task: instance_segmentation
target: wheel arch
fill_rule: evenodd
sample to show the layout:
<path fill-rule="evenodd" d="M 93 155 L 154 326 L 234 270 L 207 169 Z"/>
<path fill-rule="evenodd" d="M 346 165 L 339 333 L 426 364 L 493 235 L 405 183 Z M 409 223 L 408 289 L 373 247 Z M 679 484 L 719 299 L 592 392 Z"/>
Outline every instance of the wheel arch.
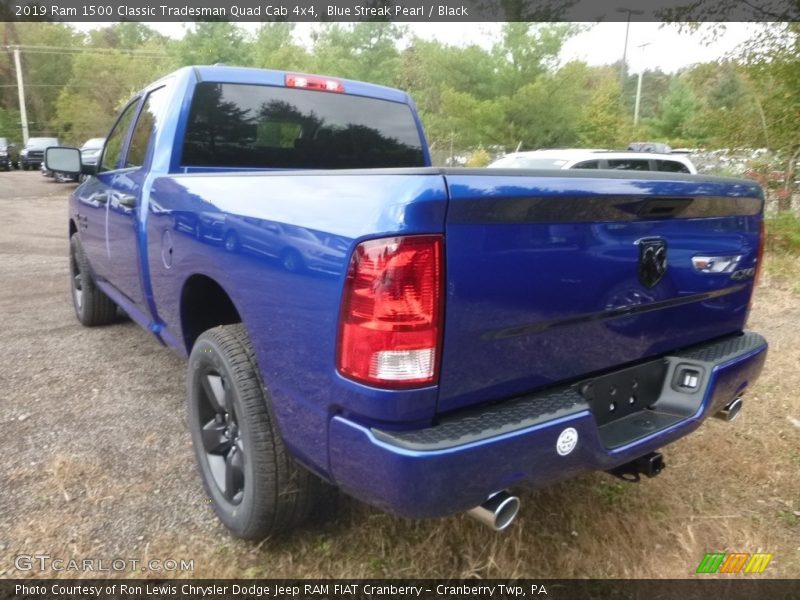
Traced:
<path fill-rule="evenodd" d="M 190 353 L 198 337 L 205 331 L 216 326 L 233 324 L 242 322 L 241 315 L 232 298 L 220 283 L 211 277 L 204 274 L 193 274 L 185 281 L 180 294 L 180 318 L 182 335 L 186 353 Z"/>

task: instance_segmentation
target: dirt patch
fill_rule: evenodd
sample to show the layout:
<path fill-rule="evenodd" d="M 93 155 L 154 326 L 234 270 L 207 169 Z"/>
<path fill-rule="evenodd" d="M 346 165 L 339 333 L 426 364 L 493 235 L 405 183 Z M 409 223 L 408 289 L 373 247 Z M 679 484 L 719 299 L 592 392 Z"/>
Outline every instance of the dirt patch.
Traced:
<path fill-rule="evenodd" d="M 233 540 L 217 523 L 197 477 L 184 416 L 184 362 L 130 321 L 95 330 L 82 328 L 74 318 L 67 288 L 67 193 L 73 186 L 55 184 L 36 173 L 0 173 L 0 209 L 5 217 L 0 236 L 0 316 L 0 344 L 6 356 L 0 378 L 5 393 L 0 401 L 0 577 L 76 575 L 72 573 L 18 571 L 13 567 L 16 555 L 43 553 L 62 558 L 193 560 L 193 570 L 147 573 L 123 571 L 116 575 L 219 577 L 691 577 L 706 551 L 770 552 L 775 555 L 764 576 L 800 578 L 800 502 L 797 479 L 800 462 L 800 293 L 800 261 L 774 258 L 780 268 L 768 270 L 756 299 L 749 326 L 767 336 L 772 348 L 763 376 L 748 394 L 741 418 L 731 425 L 716 421 L 664 450 L 669 467 L 659 478 L 632 486 L 600 474 L 588 475 L 539 492 L 523 492 L 521 517 L 509 531 L 497 536 L 463 515 L 429 522 L 399 519 L 341 497 L 313 522 L 291 535 L 252 544 Z"/>

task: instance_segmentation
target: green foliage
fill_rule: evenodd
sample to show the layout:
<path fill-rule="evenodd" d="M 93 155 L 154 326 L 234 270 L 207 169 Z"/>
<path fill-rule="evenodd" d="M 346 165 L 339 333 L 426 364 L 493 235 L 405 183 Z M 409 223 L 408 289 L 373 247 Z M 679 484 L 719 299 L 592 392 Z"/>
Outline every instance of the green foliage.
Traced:
<path fill-rule="evenodd" d="M 0 108 L 0 137 L 4 137 L 19 144 L 21 140 L 21 129 L 19 112 L 13 109 L 6 109 Z"/>
<path fill-rule="evenodd" d="M 472 152 L 467 159 L 465 166 L 475 168 L 486 167 L 492 160 L 492 156 L 483 148 L 479 148 Z"/>
<path fill-rule="evenodd" d="M 363 22 L 354 24 L 330 24 L 314 34 L 313 47 L 315 71 L 324 74 L 388 85 L 395 85 L 400 67 L 400 55 L 397 45 L 405 30 L 392 23 Z"/>
<path fill-rule="evenodd" d="M 185 26 L 187 30 L 182 40 L 173 46 L 173 55 L 179 66 L 192 65 L 209 65 L 219 63 L 241 66 L 250 66 L 250 54 L 247 50 L 245 35 L 242 30 L 236 24 L 229 22 L 198 22 L 191 25 Z"/>
<path fill-rule="evenodd" d="M 691 123 L 697 109 L 697 100 L 691 88 L 680 78 L 675 78 L 671 81 L 665 97 L 662 99 L 660 114 L 651 124 L 652 130 L 658 135 L 668 139 L 675 138 L 692 138 Z"/>
<path fill-rule="evenodd" d="M 252 67 L 305 72 L 312 70 L 312 58 L 306 49 L 294 42 L 293 37 L 294 23 L 275 22 L 273 23 L 264 23 L 256 33 L 252 46 Z"/>
<path fill-rule="evenodd" d="M 794 254 L 800 254 L 800 219 L 791 212 L 782 212 L 765 220 L 765 229 L 767 236 L 767 243 L 768 249 L 772 252 L 776 251 Z"/>
<path fill-rule="evenodd" d="M 620 93 L 618 81 L 615 77 L 606 77 L 594 82 L 594 91 L 587 104 L 586 109 L 582 114 L 579 126 L 579 141 L 582 146 L 600 148 L 615 148 L 626 147 L 633 137 L 632 124 L 627 114 L 623 114 L 621 110 Z"/>
<path fill-rule="evenodd" d="M 768 147 L 780 155 L 786 175 L 777 183 L 785 197 L 793 180 L 789 159 L 800 147 L 800 24 L 779 22 L 765 27 L 765 34 L 750 41 L 738 57 L 719 63 L 699 64 L 673 75 L 656 70 L 643 73 L 639 128 L 632 128 L 637 74 L 628 74 L 619 90 L 619 64 L 593 67 L 577 61 L 561 65 L 558 59 L 564 43 L 580 29 L 574 25 L 519 18 L 505 24 L 491 48 L 471 45 L 457 47 L 409 36 L 406 27 L 384 22 L 328 23 L 315 28 L 310 45 L 299 43 L 292 22 L 263 23 L 252 35 L 231 22 L 188 23 L 182 40 L 167 39 L 143 23 L 117 23 L 81 34 L 64 23 L 5 23 L 6 43 L 35 47 L 22 50 L 31 135 L 56 134 L 74 144 L 106 133 L 118 110 L 136 90 L 180 65 L 217 63 L 323 74 L 394 86 L 410 92 L 417 105 L 435 155 L 483 161 L 480 148 L 528 149 L 577 146 L 623 148 L 632 140 L 664 141 L 675 147 Z M 11 53 L 0 54 L 0 136 L 20 138 L 15 73 Z M 520 0 L 500 0 L 506 14 L 520 16 L 531 7 Z M 543 6 L 536 15 L 555 14 L 567 5 Z"/>

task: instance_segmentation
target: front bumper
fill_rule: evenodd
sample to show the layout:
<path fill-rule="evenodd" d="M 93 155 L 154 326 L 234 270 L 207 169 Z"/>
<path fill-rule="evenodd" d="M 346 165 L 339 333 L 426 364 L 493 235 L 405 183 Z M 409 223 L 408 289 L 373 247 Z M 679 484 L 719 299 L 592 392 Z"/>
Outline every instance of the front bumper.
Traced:
<path fill-rule="evenodd" d="M 414 518 L 437 517 L 467 510 L 482 503 L 491 493 L 516 485 L 541 487 L 589 470 L 608 470 L 667 445 L 696 429 L 702 421 L 742 394 L 759 376 L 766 357 L 767 343 L 759 334 L 747 332 L 676 352 L 660 359 L 669 364 L 660 398 L 649 409 L 600 427 L 590 406 L 579 391 L 578 383 L 503 402 L 489 407 L 446 417 L 438 425 L 420 430 L 400 432 L 372 428 L 339 415 L 331 419 L 329 428 L 330 472 L 337 485 L 352 496 L 388 511 Z M 702 372 L 700 388 L 685 398 L 675 391 L 674 374 L 687 366 Z M 557 451 L 557 440 L 567 427 L 576 430 L 579 443 L 563 457 Z"/>

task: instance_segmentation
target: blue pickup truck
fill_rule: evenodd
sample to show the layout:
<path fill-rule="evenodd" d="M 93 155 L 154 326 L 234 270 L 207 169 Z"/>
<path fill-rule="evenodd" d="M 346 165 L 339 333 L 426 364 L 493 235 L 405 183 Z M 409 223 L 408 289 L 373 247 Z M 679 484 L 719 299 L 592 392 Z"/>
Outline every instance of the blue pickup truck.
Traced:
<path fill-rule="evenodd" d="M 146 88 L 126 105 L 109 134 L 97 166 L 82 166 L 77 148 L 48 148 L 48 169 L 92 174 L 71 195 L 68 218 L 72 299 L 79 322 L 89 327 L 114 323 L 118 308 L 188 359 L 188 421 L 203 484 L 221 521 L 238 537 L 260 538 L 297 525 L 334 486 L 379 508 L 416 519 L 466 511 L 497 530 L 511 523 L 520 504 L 513 488 L 545 485 L 590 470 L 604 470 L 628 480 L 657 475 L 665 464 L 658 450 L 696 429 L 708 415 L 732 420 L 765 363 L 765 338 L 744 330 L 762 253 L 763 191 L 750 181 L 667 173 L 434 168 L 415 107 L 406 92 L 360 82 L 256 69 L 202 66 L 182 68 Z"/>

